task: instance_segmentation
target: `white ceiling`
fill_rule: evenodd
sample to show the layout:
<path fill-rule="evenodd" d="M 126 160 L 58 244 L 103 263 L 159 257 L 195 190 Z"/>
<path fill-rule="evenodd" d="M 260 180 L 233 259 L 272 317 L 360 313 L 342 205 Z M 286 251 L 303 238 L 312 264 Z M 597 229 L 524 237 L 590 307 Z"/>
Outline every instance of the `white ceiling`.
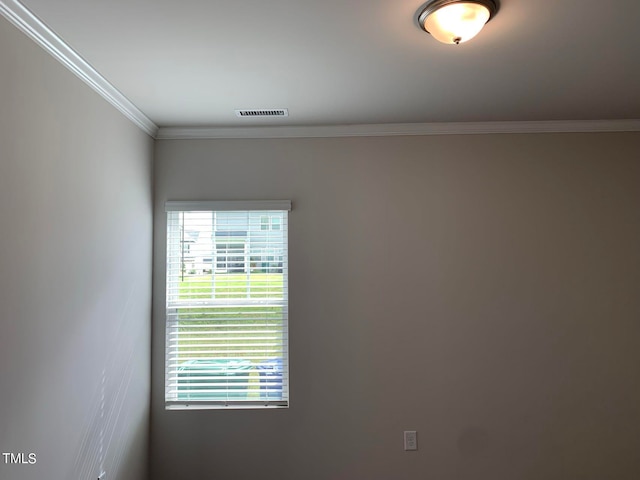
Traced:
<path fill-rule="evenodd" d="M 502 0 L 499 13 L 474 40 L 458 46 L 440 44 L 418 27 L 415 15 L 423 4 L 422 0 L 261 0 L 21 0 L 30 9 L 159 126 L 199 126 L 224 127 L 266 125 L 337 125 L 382 123 L 640 119 L 640 43 L 638 33 L 639 0 Z M 236 118 L 234 110 L 240 108 L 288 108 L 290 117 L 261 120 Z"/>

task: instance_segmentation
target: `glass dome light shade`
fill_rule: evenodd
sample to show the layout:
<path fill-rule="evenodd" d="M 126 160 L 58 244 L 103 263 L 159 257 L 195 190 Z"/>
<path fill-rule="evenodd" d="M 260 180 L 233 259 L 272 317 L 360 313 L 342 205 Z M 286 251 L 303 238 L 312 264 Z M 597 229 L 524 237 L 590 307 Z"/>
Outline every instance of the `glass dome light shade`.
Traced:
<path fill-rule="evenodd" d="M 483 4 L 472 2 L 457 2 L 444 5 L 427 15 L 423 24 L 424 29 L 440 42 L 448 44 L 456 44 L 465 42 L 473 38 L 480 32 L 491 16 L 489 9 Z"/>

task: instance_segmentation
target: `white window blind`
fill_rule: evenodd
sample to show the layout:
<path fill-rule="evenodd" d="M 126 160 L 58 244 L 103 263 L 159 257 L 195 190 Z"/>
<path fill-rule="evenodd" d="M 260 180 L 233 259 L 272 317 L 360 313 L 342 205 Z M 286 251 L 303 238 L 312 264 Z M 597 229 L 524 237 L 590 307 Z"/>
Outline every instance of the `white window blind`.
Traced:
<path fill-rule="evenodd" d="M 289 201 L 263 202 L 167 202 L 167 244 L 166 355 L 165 399 L 167 408 L 195 408 L 288 406 L 288 223 Z M 264 217 L 277 228 L 264 229 Z"/>

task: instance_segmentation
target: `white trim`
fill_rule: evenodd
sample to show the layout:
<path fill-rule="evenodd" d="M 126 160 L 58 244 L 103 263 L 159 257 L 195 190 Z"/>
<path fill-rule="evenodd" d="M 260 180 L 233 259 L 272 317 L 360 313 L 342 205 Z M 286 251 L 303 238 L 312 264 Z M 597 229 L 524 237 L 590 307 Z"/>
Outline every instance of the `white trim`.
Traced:
<path fill-rule="evenodd" d="M 165 211 L 169 212 L 174 211 L 236 211 L 259 210 L 276 210 L 291 211 L 291 200 L 273 200 L 271 201 L 169 201 L 165 202 Z"/>
<path fill-rule="evenodd" d="M 18 0 L 0 0 L 0 13 L 10 22 L 32 39 L 116 108 L 140 128 L 154 138 L 159 127 L 151 120 L 61 38 L 39 19 Z"/>
<path fill-rule="evenodd" d="M 327 126 L 282 126 L 260 127 L 161 127 L 156 135 L 156 139 L 212 139 L 235 138 L 292 138 L 335 137 L 387 136 L 446 135 L 541 133 L 619 132 L 640 132 L 640 119 L 616 120 L 541 121 L 485 122 L 416 123 L 398 124 L 374 124 Z"/>
<path fill-rule="evenodd" d="M 273 401 L 230 401 L 226 402 L 222 401 L 218 402 L 210 401 L 194 401 L 190 402 L 180 401 L 165 401 L 165 410 L 192 410 L 215 409 L 256 409 L 289 408 L 289 400 L 275 400 Z"/>

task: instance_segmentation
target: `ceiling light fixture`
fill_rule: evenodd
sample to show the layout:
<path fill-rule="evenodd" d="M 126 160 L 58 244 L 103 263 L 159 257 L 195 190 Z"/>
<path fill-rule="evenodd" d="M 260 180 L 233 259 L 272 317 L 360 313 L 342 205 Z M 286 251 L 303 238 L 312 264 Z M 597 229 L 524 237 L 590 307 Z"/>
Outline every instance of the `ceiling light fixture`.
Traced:
<path fill-rule="evenodd" d="M 457 44 L 465 42 L 476 36 L 490 19 L 497 13 L 499 5 L 497 0 L 430 0 L 421 11 L 418 18 L 420 27 L 439 41 L 448 44 Z"/>

